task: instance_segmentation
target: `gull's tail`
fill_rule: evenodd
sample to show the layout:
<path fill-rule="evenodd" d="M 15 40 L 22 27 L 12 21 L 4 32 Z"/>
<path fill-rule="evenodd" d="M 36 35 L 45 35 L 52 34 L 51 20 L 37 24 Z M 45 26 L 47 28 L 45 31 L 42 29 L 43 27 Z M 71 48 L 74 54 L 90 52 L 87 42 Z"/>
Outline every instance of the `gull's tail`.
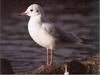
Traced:
<path fill-rule="evenodd" d="M 68 44 L 64 47 L 69 48 L 92 48 L 96 46 L 89 44 L 85 44 L 80 42 L 80 43 Z"/>
<path fill-rule="evenodd" d="M 94 41 L 92 39 L 88 39 L 84 37 L 80 37 L 80 38 L 82 41 L 82 43 L 92 43 Z"/>
<path fill-rule="evenodd" d="M 94 48 L 96 46 L 93 44 L 93 40 L 82 38 L 79 39 L 83 40 L 75 43 L 69 44 L 68 43 L 66 47 L 73 48 Z"/>
<path fill-rule="evenodd" d="M 93 44 L 93 40 L 81 37 L 79 38 L 82 40 L 79 44 L 79 47 L 90 48 L 96 46 Z"/>
<path fill-rule="evenodd" d="M 76 35 L 72 33 L 67 33 L 66 36 L 67 34 L 66 38 L 67 36 L 67 40 L 70 40 L 74 42 L 66 43 L 66 46 L 64 47 L 75 48 L 93 48 L 94 47 L 93 42 L 93 41 L 94 40 L 83 37 L 79 37 Z"/>
<path fill-rule="evenodd" d="M 91 48 L 95 46 L 93 44 L 81 43 L 81 41 L 78 45 L 79 48 Z"/>

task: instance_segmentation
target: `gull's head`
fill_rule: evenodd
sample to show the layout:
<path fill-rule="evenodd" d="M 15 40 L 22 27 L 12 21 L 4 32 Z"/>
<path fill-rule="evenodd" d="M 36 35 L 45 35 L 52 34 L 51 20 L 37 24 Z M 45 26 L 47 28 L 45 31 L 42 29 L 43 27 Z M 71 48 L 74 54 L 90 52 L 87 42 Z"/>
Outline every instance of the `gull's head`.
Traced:
<path fill-rule="evenodd" d="M 37 16 L 42 14 L 43 12 L 43 11 L 40 5 L 36 4 L 33 4 L 29 6 L 26 11 L 20 14 L 21 15 L 27 15 L 32 17 L 33 16 Z"/>

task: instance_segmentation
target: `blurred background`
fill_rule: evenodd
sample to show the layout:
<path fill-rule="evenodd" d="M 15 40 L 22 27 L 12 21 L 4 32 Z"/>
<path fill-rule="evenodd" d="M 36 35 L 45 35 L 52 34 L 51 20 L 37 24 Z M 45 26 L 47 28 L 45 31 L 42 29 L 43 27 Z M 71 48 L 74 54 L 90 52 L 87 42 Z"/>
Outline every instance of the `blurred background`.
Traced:
<path fill-rule="evenodd" d="M 0 30 L 0 52 L 1 58 L 5 58 L 9 60 L 10 61 L 14 71 L 16 73 L 28 72 L 32 69 L 42 64 L 45 64 L 46 62 L 46 50 L 35 43 L 34 42 L 31 38 L 28 33 L 27 25 L 29 18 L 30 17 L 24 16 L 19 16 L 19 13 L 25 11 L 29 5 L 36 3 L 40 4 L 43 8 L 47 17 L 53 22 L 60 25 L 65 28 L 66 32 L 69 31 L 70 31 L 76 34 L 80 37 L 86 38 L 91 40 L 91 43 L 88 43 L 95 45 L 91 48 L 71 49 L 71 48 L 66 49 L 62 48 L 55 51 L 54 54 L 54 63 L 57 64 L 65 62 L 68 62 L 72 60 L 82 60 L 82 59 L 95 57 L 96 60 L 98 60 L 99 49 L 98 48 L 98 37 L 99 31 L 98 18 L 99 0 L 0 0 L 1 2 L 1 12 Z"/>

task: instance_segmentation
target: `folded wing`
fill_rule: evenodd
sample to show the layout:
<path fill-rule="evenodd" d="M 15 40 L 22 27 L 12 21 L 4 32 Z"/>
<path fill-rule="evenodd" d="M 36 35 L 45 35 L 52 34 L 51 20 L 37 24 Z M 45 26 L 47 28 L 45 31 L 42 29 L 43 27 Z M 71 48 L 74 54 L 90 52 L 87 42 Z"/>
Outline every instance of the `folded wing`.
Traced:
<path fill-rule="evenodd" d="M 46 32 L 56 39 L 57 42 L 64 43 L 76 43 L 81 42 L 81 39 L 77 36 L 71 32 L 64 32 L 64 30 L 63 30 L 59 27 L 53 24 L 49 23 L 45 23 L 44 22 L 43 27 L 46 31 Z"/>

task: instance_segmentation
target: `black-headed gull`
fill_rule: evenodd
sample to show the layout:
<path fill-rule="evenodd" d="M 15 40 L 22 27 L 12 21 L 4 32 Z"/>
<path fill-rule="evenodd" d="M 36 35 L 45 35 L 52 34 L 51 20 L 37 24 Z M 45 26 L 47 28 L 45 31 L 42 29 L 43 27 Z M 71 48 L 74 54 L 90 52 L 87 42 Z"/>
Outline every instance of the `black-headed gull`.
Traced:
<path fill-rule="evenodd" d="M 21 15 L 26 15 L 30 16 L 30 19 L 28 23 L 28 30 L 31 37 L 36 43 L 43 47 L 47 49 L 47 65 L 51 65 L 53 62 L 53 57 L 52 59 L 53 55 L 52 54 L 54 49 L 60 47 L 70 47 L 80 45 L 81 41 L 81 39 L 74 34 L 70 32 L 66 32 L 56 25 L 49 21 L 48 20 L 45 16 L 45 14 L 41 6 L 37 4 L 33 4 L 29 6 L 25 12 L 21 13 Z"/>

